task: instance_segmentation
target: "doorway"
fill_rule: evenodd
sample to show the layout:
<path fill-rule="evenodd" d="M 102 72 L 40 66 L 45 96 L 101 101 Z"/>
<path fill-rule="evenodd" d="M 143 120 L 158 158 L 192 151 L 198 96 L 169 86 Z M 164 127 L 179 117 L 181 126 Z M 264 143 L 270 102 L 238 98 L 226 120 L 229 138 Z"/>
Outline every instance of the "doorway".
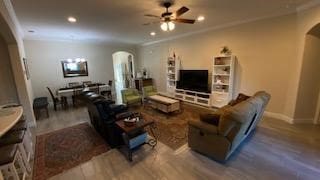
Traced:
<path fill-rule="evenodd" d="M 320 70 L 319 72 L 320 66 L 320 23 L 309 30 L 305 36 L 305 41 L 303 58 L 299 83 L 297 101 L 296 105 L 295 118 L 296 119 L 302 122 L 308 122 L 318 124 L 319 122 L 320 100 L 319 101 L 320 85 Z"/>
<path fill-rule="evenodd" d="M 118 51 L 113 54 L 113 59 L 114 79 L 115 83 L 116 101 L 117 105 L 122 103 L 122 99 L 121 90 L 125 89 L 126 88 L 134 88 L 135 69 L 134 68 L 134 57 L 131 53 L 123 51 Z"/>

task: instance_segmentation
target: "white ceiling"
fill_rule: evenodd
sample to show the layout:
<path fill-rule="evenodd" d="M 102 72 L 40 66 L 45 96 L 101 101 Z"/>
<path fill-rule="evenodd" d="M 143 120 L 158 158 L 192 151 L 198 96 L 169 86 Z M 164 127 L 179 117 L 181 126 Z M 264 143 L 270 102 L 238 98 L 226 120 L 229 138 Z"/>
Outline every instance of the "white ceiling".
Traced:
<path fill-rule="evenodd" d="M 204 15 L 206 18 L 204 22 L 193 24 L 195 25 L 183 24 L 177 24 L 175 30 L 171 32 L 162 32 L 158 24 L 144 26 L 141 24 L 155 20 L 154 18 L 144 17 L 144 14 L 152 14 L 159 15 L 165 10 L 159 4 L 159 0 L 11 0 L 16 13 L 25 35 L 26 39 L 66 40 L 75 40 L 90 41 L 112 43 L 121 43 L 140 44 L 155 41 L 205 29 L 235 22 L 262 17 L 293 12 L 299 6 L 311 1 L 309 0 L 176 0 L 175 4 L 171 9 L 173 12 L 182 6 L 186 6 L 191 9 L 181 17 L 185 18 L 195 18 L 199 15 Z M 69 15 L 77 18 L 78 22 L 73 24 L 69 23 L 66 19 Z M 154 31 L 158 34 L 154 37 L 150 36 L 150 31 Z M 36 31 L 33 33 L 27 32 L 30 30 Z"/>

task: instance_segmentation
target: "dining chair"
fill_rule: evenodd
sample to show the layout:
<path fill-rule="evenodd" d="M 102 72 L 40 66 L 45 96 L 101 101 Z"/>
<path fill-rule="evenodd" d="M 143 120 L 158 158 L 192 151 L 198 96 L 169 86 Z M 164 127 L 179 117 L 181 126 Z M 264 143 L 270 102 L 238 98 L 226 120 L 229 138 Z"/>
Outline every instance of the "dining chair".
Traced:
<path fill-rule="evenodd" d="M 68 87 L 72 87 L 79 86 L 81 84 L 78 82 L 70 82 L 69 84 L 68 82 Z"/>
<path fill-rule="evenodd" d="M 73 106 L 75 107 L 79 104 L 81 103 L 81 97 L 82 89 L 77 88 L 73 88 L 73 93 L 72 98 Z"/>
<path fill-rule="evenodd" d="M 83 83 L 82 81 L 83 85 L 88 85 L 92 84 L 92 81 L 83 81 Z"/>
<path fill-rule="evenodd" d="M 112 82 L 114 81 L 110 80 L 109 80 L 108 84 L 109 86 L 107 90 L 101 92 L 101 95 L 106 96 L 110 99 L 112 99 L 112 90 L 111 92 L 112 88 Z"/>
<path fill-rule="evenodd" d="M 94 84 L 94 85 L 90 87 L 90 90 L 96 93 L 96 94 L 100 94 L 100 90 L 99 87 L 100 89 L 99 85 L 100 87 L 99 83 L 98 83 Z"/>
<path fill-rule="evenodd" d="M 59 97 L 55 97 L 53 93 L 49 87 L 47 87 L 48 90 L 52 99 L 54 105 L 54 109 L 55 111 L 57 110 L 57 106 L 60 105 L 61 105 L 62 108 L 66 108 L 67 106 L 67 97 L 63 96 L 62 95 L 59 100 Z"/>

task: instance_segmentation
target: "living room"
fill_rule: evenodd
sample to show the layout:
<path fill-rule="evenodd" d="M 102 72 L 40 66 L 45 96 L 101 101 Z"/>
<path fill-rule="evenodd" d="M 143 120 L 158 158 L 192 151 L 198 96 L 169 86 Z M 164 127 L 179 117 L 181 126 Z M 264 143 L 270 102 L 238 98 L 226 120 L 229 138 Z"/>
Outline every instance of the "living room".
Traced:
<path fill-rule="evenodd" d="M 223 2 L 206 0 L 196 2 L 184 0 L 142 1 L 99 1 L 86 2 L 70 1 L 66 2 L 5 0 L 0 3 L 1 20 L 1 86 L 0 103 L 1 107 L 0 122 L 2 152 L 14 149 L 15 158 L 1 165 L 1 176 L 5 179 L 70 179 L 119 179 L 123 178 L 140 179 L 175 179 L 183 177 L 189 179 L 316 179 L 320 174 L 316 167 L 320 156 L 318 141 L 319 135 L 320 90 L 318 53 L 320 45 L 320 7 L 318 1 L 304 0 L 291 0 L 263 2 L 247 0 L 241 3 L 232 0 Z M 22 143 L 6 143 L 7 137 L 13 135 L 23 135 Z M 227 119 L 238 119 L 236 124 L 226 124 Z M 111 117 L 116 120 L 111 124 L 105 124 Z M 9 117 L 19 115 L 13 123 Z M 19 170 L 16 178 L 13 168 Z M 75 66 L 81 70 L 71 71 Z"/>

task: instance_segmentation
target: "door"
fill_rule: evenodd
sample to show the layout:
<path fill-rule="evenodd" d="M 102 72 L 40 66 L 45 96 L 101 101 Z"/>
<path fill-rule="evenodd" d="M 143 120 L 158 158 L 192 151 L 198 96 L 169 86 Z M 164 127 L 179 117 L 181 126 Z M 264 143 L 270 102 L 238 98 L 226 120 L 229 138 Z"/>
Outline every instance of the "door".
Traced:
<path fill-rule="evenodd" d="M 116 102 L 117 104 L 121 104 L 122 102 L 122 98 L 121 91 L 126 88 L 132 87 L 131 84 L 134 74 L 133 76 L 134 69 L 133 60 L 133 55 L 129 53 L 125 52 L 117 52 L 113 54 L 113 58 L 114 76 L 115 84 L 116 98 Z M 128 58 L 128 57 L 132 57 L 132 58 Z"/>

